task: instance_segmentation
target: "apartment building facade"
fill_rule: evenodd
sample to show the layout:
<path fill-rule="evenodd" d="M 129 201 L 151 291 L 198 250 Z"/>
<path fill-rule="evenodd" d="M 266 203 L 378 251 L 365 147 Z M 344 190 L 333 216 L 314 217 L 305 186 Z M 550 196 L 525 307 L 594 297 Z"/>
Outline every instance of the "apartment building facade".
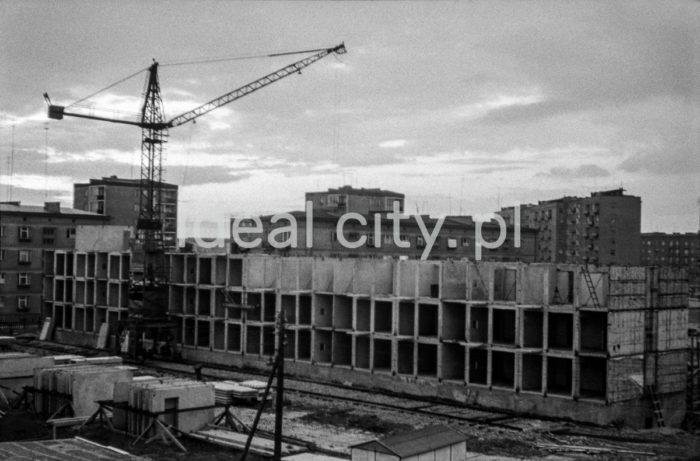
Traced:
<path fill-rule="evenodd" d="M 43 251 L 61 249 L 66 250 L 75 248 L 76 227 L 82 225 L 104 225 L 110 220 L 107 216 L 68 208 L 62 208 L 59 202 L 48 202 L 41 206 L 22 205 L 21 202 L 0 202 L 0 214 L 2 218 L 0 225 L 0 315 L 27 314 L 38 314 L 42 313 Z"/>
<path fill-rule="evenodd" d="M 312 207 L 314 211 L 334 213 L 343 213 L 356 212 L 361 214 L 384 213 L 393 211 L 394 202 L 398 202 L 399 211 L 403 212 L 405 201 L 405 194 L 374 188 L 354 188 L 351 186 L 346 185 L 339 188 L 330 188 L 326 191 L 320 192 L 307 192 L 305 195 L 306 202 L 312 202 Z"/>
<path fill-rule="evenodd" d="M 520 206 L 520 221 L 523 228 L 531 228 L 537 231 L 536 261 L 543 262 L 606 265 L 614 264 L 629 265 L 639 265 L 641 244 L 641 197 L 625 195 L 623 188 L 607 191 L 594 192 L 588 197 L 566 197 Z M 499 213 L 509 224 L 513 225 L 515 218 L 515 207 L 502 208 Z"/>
<path fill-rule="evenodd" d="M 112 217 L 111 224 L 122 226 L 129 226 L 135 229 L 139 216 L 139 194 L 140 180 L 119 178 L 115 176 L 92 179 L 87 183 L 74 183 L 74 208 Z M 162 183 L 162 193 L 161 200 L 163 223 L 163 239 L 165 248 L 172 249 L 177 248 L 177 226 L 178 186 L 174 184 Z"/>
<path fill-rule="evenodd" d="M 667 233 L 655 232 L 653 233 L 642 233 L 641 238 L 641 264 L 647 266 L 663 266 L 682 267 L 686 269 L 690 286 L 694 291 L 700 291 L 700 233 Z"/>

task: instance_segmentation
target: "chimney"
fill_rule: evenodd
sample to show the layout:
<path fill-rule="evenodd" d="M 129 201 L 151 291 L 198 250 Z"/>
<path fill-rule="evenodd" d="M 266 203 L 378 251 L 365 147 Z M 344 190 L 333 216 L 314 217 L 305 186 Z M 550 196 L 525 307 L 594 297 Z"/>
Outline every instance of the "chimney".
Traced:
<path fill-rule="evenodd" d="M 60 202 L 45 202 L 45 206 L 44 207 L 47 212 L 56 213 L 60 213 Z"/>

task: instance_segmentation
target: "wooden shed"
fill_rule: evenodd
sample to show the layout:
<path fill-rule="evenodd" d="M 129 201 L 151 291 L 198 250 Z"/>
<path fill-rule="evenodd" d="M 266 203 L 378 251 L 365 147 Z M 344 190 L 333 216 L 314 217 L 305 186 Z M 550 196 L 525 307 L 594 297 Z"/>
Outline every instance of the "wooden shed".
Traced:
<path fill-rule="evenodd" d="M 414 431 L 385 438 L 362 443 L 351 447 L 351 461 L 464 461 L 466 457 L 466 436 L 460 432 L 444 425 L 435 425 Z"/>

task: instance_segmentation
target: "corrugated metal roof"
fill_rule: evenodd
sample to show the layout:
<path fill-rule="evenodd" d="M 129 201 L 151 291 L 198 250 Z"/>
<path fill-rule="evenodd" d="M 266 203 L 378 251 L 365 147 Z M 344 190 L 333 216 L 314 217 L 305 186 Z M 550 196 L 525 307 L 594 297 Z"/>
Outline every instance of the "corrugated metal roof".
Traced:
<path fill-rule="evenodd" d="M 442 425 L 436 425 L 427 427 L 418 430 L 389 437 L 384 439 L 367 442 L 350 447 L 360 449 L 371 451 L 393 454 L 402 458 L 408 457 L 442 448 L 466 441 L 465 435 L 449 427 Z"/>

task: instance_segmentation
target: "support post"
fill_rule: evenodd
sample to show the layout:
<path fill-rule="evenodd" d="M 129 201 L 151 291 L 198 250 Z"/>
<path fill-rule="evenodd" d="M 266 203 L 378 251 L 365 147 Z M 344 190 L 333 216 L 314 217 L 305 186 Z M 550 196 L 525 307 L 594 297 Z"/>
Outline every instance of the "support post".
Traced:
<path fill-rule="evenodd" d="M 282 452 L 281 448 L 283 424 L 284 384 L 284 313 L 281 308 L 278 313 L 277 349 L 276 365 L 277 371 L 277 375 L 276 388 L 277 392 L 276 399 L 275 433 L 274 446 L 274 455 L 273 459 L 276 461 L 281 461 Z"/>

